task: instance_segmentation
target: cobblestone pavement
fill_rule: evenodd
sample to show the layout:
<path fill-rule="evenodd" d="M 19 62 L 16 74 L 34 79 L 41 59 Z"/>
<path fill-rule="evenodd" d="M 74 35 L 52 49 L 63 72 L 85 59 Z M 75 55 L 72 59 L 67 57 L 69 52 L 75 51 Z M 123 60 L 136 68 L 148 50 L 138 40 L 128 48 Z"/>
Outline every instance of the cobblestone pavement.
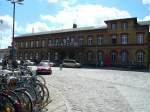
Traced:
<path fill-rule="evenodd" d="M 56 67 L 53 68 L 53 74 L 50 76 L 43 76 L 46 78 L 48 87 L 49 87 L 53 101 L 47 106 L 48 110 L 48 112 L 150 112 L 150 88 L 149 90 L 150 84 L 150 74 L 148 73 L 136 72 L 122 71 L 98 69 L 81 69 L 65 68 L 61 71 Z"/>

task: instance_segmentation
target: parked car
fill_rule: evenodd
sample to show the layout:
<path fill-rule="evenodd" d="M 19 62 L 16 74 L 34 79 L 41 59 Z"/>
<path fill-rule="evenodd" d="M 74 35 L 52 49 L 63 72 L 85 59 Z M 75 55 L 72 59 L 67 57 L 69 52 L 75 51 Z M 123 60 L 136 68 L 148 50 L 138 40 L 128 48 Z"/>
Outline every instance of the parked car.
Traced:
<path fill-rule="evenodd" d="M 36 74 L 52 74 L 52 70 L 50 64 L 47 62 L 40 62 L 37 66 Z"/>
<path fill-rule="evenodd" d="M 48 60 L 41 60 L 41 62 L 51 62 Z"/>
<path fill-rule="evenodd" d="M 62 66 L 65 67 L 78 67 L 78 68 L 82 66 L 81 63 L 77 62 L 76 60 L 64 59 L 62 63 Z"/>
<path fill-rule="evenodd" d="M 50 61 L 51 60 L 43 60 L 40 62 L 49 62 L 50 66 L 52 67 L 56 65 L 55 63 Z"/>
<path fill-rule="evenodd" d="M 26 60 L 25 62 L 28 66 L 32 66 L 35 65 L 35 62 L 34 62 L 30 60 Z"/>

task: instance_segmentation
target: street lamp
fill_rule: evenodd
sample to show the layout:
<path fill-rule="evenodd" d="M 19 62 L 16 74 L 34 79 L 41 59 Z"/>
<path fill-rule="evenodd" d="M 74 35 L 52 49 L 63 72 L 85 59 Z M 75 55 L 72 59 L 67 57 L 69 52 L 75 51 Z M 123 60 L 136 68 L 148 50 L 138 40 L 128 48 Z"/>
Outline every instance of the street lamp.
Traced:
<path fill-rule="evenodd" d="M 24 4 L 22 2 L 25 0 L 6 0 L 9 1 L 13 4 L 13 23 L 12 36 L 12 48 L 11 55 L 13 59 L 16 54 L 15 49 L 14 43 L 15 45 L 14 41 L 14 37 L 15 29 L 15 6 L 16 2 L 18 4 Z"/>

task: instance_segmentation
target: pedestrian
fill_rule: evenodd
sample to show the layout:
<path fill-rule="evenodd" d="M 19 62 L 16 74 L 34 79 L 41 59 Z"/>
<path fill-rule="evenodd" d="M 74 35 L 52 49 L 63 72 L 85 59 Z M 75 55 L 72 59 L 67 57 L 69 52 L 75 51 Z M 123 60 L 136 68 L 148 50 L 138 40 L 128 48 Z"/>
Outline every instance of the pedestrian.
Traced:
<path fill-rule="evenodd" d="M 60 71 L 61 71 L 63 67 L 61 63 L 60 66 Z"/>

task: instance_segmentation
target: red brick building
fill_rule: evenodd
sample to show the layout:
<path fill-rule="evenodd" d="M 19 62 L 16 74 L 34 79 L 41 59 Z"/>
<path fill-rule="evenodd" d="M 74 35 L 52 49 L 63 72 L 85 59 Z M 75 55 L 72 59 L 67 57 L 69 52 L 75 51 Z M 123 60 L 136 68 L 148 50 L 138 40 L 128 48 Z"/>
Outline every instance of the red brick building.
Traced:
<path fill-rule="evenodd" d="M 128 66 L 132 64 L 135 65 L 141 65 L 148 66 L 150 63 L 150 38 L 149 27 L 150 21 L 142 21 L 138 22 L 136 18 L 126 18 L 124 19 L 109 20 L 105 21 L 106 26 L 101 27 L 84 27 L 78 28 L 77 25 L 70 29 L 57 30 L 45 32 L 27 34 L 18 36 L 14 39 L 17 44 L 17 57 L 20 59 L 50 59 L 48 60 L 59 62 L 64 59 L 67 58 L 75 59 L 85 65 L 95 65 L 104 66 L 102 65 L 111 66 Z"/>

